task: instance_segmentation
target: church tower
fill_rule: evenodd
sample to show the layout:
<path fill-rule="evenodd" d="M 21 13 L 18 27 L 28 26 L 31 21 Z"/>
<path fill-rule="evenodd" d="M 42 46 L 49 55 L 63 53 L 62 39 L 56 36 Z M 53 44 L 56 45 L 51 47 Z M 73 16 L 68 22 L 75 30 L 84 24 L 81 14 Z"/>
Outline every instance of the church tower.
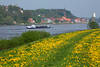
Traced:
<path fill-rule="evenodd" d="M 96 22 L 96 18 L 95 20 L 96 16 L 96 15 L 95 11 L 92 15 L 91 20 L 90 18 L 89 22 Z"/>
<path fill-rule="evenodd" d="M 96 13 L 94 12 L 92 16 L 93 17 L 95 18 L 96 17 Z"/>
<path fill-rule="evenodd" d="M 95 20 L 96 16 L 96 13 L 94 12 L 91 19 L 91 22 L 96 22 L 96 18 Z"/>

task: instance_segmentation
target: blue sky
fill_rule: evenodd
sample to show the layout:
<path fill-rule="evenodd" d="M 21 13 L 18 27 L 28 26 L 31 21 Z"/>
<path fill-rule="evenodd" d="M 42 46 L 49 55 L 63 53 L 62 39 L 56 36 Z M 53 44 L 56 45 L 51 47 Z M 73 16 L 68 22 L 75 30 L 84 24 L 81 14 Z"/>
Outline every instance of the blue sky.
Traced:
<path fill-rule="evenodd" d="M 100 3 L 99 5 L 100 1 L 100 0 L 0 0 L 0 4 L 5 4 L 6 5 L 10 4 L 17 5 L 25 9 L 37 9 L 41 8 L 52 9 L 57 9 L 55 8 L 60 9 L 66 8 L 66 9 L 71 11 L 75 16 L 82 17 L 91 17 L 93 12 L 96 12 L 97 17 L 100 17 L 100 7 L 99 9 Z"/>

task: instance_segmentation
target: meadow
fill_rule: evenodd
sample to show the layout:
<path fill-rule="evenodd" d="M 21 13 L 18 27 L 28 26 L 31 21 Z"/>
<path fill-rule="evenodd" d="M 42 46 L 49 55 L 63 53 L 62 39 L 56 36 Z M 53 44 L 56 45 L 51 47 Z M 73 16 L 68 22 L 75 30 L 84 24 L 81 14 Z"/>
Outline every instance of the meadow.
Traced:
<path fill-rule="evenodd" d="M 100 67 L 100 29 L 94 29 L 90 30 L 86 30 L 73 32 L 69 33 L 65 33 L 50 37 L 46 38 L 36 41 L 27 44 L 21 45 L 23 46 L 18 46 L 18 47 L 5 50 L 0 51 L 0 67 Z"/>

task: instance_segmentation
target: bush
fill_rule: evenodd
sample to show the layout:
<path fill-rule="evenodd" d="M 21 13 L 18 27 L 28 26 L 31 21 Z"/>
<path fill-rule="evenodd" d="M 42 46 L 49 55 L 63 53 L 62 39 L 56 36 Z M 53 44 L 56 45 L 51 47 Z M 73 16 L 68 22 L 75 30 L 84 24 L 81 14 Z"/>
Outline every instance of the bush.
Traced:
<path fill-rule="evenodd" d="M 25 43 L 27 43 L 41 39 L 47 37 L 51 36 L 50 35 L 49 33 L 41 31 L 27 31 L 29 32 L 25 32 L 21 35 L 20 39 L 23 40 L 24 40 Z"/>
<path fill-rule="evenodd" d="M 96 22 L 90 22 L 89 21 L 88 26 L 90 29 L 94 29 L 99 28 L 99 24 Z"/>
<path fill-rule="evenodd" d="M 0 50 L 4 49 L 8 49 L 9 41 L 10 40 L 0 40 Z"/>
<path fill-rule="evenodd" d="M 22 33 L 22 35 L 18 37 L 15 37 L 9 40 L 0 40 L 0 50 L 5 49 L 7 49 L 15 47 L 28 43 L 41 39 L 51 36 L 50 35 L 48 32 L 38 31 L 29 31 L 27 32 Z"/>

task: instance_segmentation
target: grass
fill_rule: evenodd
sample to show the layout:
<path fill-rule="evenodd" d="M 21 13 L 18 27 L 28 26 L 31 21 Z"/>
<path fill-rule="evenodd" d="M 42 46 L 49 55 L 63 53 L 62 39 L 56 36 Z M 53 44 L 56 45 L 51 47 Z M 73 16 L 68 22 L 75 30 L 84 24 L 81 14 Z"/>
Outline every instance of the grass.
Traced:
<path fill-rule="evenodd" d="M 24 45 L 14 48 L 8 50 L 4 50 L 0 52 L 0 63 L 1 67 L 99 67 L 100 65 L 100 57 L 99 59 L 100 55 L 100 29 L 94 29 L 92 30 L 87 30 L 74 32 L 70 33 L 66 33 L 62 34 L 47 38 L 33 42 L 30 43 L 26 45 Z"/>

